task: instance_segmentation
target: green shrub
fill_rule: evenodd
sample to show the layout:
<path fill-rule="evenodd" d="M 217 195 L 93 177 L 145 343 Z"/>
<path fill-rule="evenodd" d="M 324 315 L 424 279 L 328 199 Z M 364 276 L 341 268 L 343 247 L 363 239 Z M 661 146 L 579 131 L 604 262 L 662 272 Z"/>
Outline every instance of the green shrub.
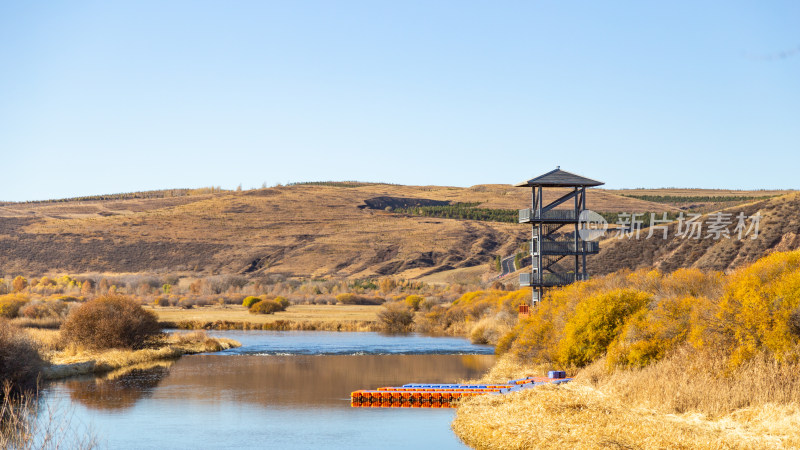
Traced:
<path fill-rule="evenodd" d="M 145 310 L 135 301 L 127 297 L 119 295 L 106 295 L 85 303 L 72 310 L 68 316 L 62 327 L 62 338 L 68 343 L 73 343 L 91 349 L 122 348 L 137 349 L 144 348 L 155 338 L 161 336 L 161 330 L 156 316 L 153 312 Z"/>
<path fill-rule="evenodd" d="M 249 312 L 255 314 L 271 314 L 285 310 L 285 307 L 280 303 L 276 301 L 272 300 L 262 300 L 252 305 L 249 309 Z"/>
<path fill-rule="evenodd" d="M 261 301 L 262 301 L 262 299 L 258 297 L 252 296 L 248 296 L 242 301 L 242 305 L 246 308 L 250 308 L 255 304 Z"/>
<path fill-rule="evenodd" d="M 0 397 L 4 396 L 2 387 L 5 383 L 9 383 L 14 393 L 35 389 L 43 363 L 34 345 L 26 336 L 22 330 L 12 325 L 8 320 L 0 318 Z"/>

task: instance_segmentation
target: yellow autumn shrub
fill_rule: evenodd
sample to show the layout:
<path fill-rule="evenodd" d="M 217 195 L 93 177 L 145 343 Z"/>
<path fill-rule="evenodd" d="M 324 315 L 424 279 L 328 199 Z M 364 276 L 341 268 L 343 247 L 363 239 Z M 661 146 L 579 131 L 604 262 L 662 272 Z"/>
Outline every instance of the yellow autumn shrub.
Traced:
<path fill-rule="evenodd" d="M 730 362 L 734 367 L 746 361 L 764 348 L 774 355 L 776 359 L 782 360 L 792 354 L 798 343 L 798 330 L 795 323 L 800 310 L 800 251 L 773 253 L 730 275 L 730 281 L 720 302 L 717 317 L 721 323 L 721 332 L 728 337 L 731 355 Z"/>
<path fill-rule="evenodd" d="M 643 291 L 632 289 L 617 289 L 610 292 L 592 296 L 577 306 L 574 313 L 567 323 L 564 332 L 564 338 L 559 342 L 558 351 L 558 360 L 563 364 L 568 365 L 583 366 L 604 355 L 608 347 L 620 334 L 630 316 L 645 308 L 652 298 L 651 294 Z"/>
<path fill-rule="evenodd" d="M 26 304 L 30 299 L 25 295 L 19 294 L 8 294 L 6 295 L 0 295 L 0 317 L 11 318 L 17 317 L 20 308 Z"/>
<path fill-rule="evenodd" d="M 516 313 L 518 309 L 519 305 L 530 302 L 531 295 L 530 290 L 524 289 L 514 291 L 504 291 L 494 290 L 469 292 L 454 301 L 450 309 L 455 312 L 459 312 L 471 317 L 473 319 L 478 319 L 490 313 L 495 313 L 501 311 L 507 311 L 511 313 Z"/>
<path fill-rule="evenodd" d="M 420 295 L 408 295 L 404 300 L 405 304 L 413 310 L 415 311 L 419 310 L 420 305 L 422 301 L 424 301 L 424 297 Z"/>
<path fill-rule="evenodd" d="M 662 278 L 659 287 L 657 291 L 664 296 L 674 296 L 681 297 L 690 296 L 697 297 L 718 298 L 721 294 L 726 280 L 723 272 L 713 271 L 709 272 L 694 268 L 681 268 Z"/>
<path fill-rule="evenodd" d="M 731 274 L 688 268 L 664 274 L 654 270 L 623 271 L 550 290 L 537 307 L 532 309 L 530 317 L 521 321 L 497 341 L 496 352 L 500 354 L 508 352 L 532 361 L 582 366 L 606 355 L 608 368 L 623 367 L 644 367 L 667 356 L 671 351 L 687 342 L 696 348 L 724 355 L 733 368 L 766 351 L 777 360 L 800 360 L 800 250 L 771 254 Z M 494 297 L 489 293 L 481 291 L 464 294 L 454 305 L 463 314 L 464 305 L 479 305 Z M 520 298 L 527 297 L 529 291 L 525 290 L 521 293 Z"/>
<path fill-rule="evenodd" d="M 619 334 L 608 347 L 607 362 L 609 369 L 616 367 L 643 367 L 664 357 L 667 353 L 686 341 L 691 328 L 692 311 L 695 306 L 701 304 L 697 298 L 688 296 L 682 297 L 668 297 L 660 299 L 652 308 L 642 308 L 630 316 Z"/>
<path fill-rule="evenodd" d="M 544 300 L 531 310 L 531 316 L 517 324 L 509 333 L 499 339 L 496 348 L 496 354 L 510 352 L 522 358 L 551 363 L 558 361 L 559 344 L 563 338 L 567 323 L 574 314 L 577 306 L 593 296 L 622 285 L 624 279 L 630 272 L 626 272 L 596 278 L 549 291 Z M 530 295 L 529 291 L 523 290 L 526 294 Z"/>

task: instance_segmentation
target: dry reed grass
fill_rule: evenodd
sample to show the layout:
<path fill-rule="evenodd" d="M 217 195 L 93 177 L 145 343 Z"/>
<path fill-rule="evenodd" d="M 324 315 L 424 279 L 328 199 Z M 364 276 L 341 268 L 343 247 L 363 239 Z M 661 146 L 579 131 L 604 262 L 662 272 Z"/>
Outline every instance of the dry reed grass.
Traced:
<path fill-rule="evenodd" d="M 34 390 L 37 386 L 38 378 L 44 363 L 37 350 L 36 343 L 20 329 L 11 324 L 7 319 L 0 317 L 0 389 L 6 385 L 13 394 L 21 394 Z M 0 397 L 8 394 L 0 390 Z"/>
<path fill-rule="evenodd" d="M 481 319 L 473 325 L 469 332 L 470 341 L 476 344 L 490 344 L 495 345 L 501 337 L 511 331 L 516 322 L 516 317 L 502 310 L 501 312 L 490 317 L 485 317 Z"/>
<path fill-rule="evenodd" d="M 699 352 L 685 345 L 666 358 L 642 369 L 620 370 L 610 373 L 606 371 L 605 361 L 599 360 L 578 374 L 577 379 L 618 397 L 627 404 L 639 405 L 668 413 L 698 412 L 711 417 L 720 417 L 747 408 L 773 404 L 790 405 L 800 405 L 800 364 L 791 362 L 779 363 L 773 358 L 763 353 L 734 369 L 730 369 L 724 354 L 711 351 Z"/>
<path fill-rule="evenodd" d="M 453 429 L 464 442 L 476 448 L 709 448 L 753 449 L 768 448 L 799 448 L 800 440 L 800 383 L 797 364 L 778 364 L 766 357 L 756 358 L 733 372 L 726 372 L 725 358 L 710 353 L 699 354 L 683 348 L 669 357 L 644 369 L 622 370 L 608 375 L 604 361 L 600 360 L 577 373 L 575 382 L 558 386 L 542 386 L 506 395 L 488 396 L 466 400 L 459 406 Z M 548 367 L 520 361 L 512 356 L 504 355 L 480 382 L 497 382 L 546 372 Z"/>
<path fill-rule="evenodd" d="M 63 323 L 63 318 L 33 318 L 19 317 L 11 320 L 13 325 L 23 328 L 54 329 L 58 329 Z"/>
<path fill-rule="evenodd" d="M 778 414 L 784 422 L 775 422 L 776 410 L 773 405 L 765 405 L 713 420 L 698 413 L 666 414 L 643 408 L 630 406 L 612 396 L 579 381 L 564 385 L 546 385 L 506 395 L 490 395 L 467 400 L 458 407 L 457 415 L 452 425 L 455 432 L 467 444 L 478 449 L 587 448 L 662 449 L 667 448 L 696 449 L 713 449 L 796 448 L 800 443 L 800 435 L 796 427 L 800 416 L 796 407 L 778 407 Z"/>
<path fill-rule="evenodd" d="M 82 424 L 73 423 L 70 412 L 49 406 L 42 410 L 36 393 L 18 396 L 11 394 L 12 387 L 7 383 L 0 394 L 0 448 L 19 450 L 37 449 L 42 450 L 65 448 L 80 450 L 96 448 L 98 444 L 96 436 Z"/>
<path fill-rule="evenodd" d="M 38 351 L 44 355 L 50 352 L 62 350 L 64 346 L 61 336 L 60 331 L 55 329 L 24 328 L 23 330 L 37 345 Z"/>
<path fill-rule="evenodd" d="M 541 363 L 535 363 L 516 358 L 511 355 L 506 354 L 499 357 L 489 371 L 479 379 L 473 380 L 464 380 L 468 383 L 481 384 L 493 384 L 497 383 L 502 384 L 509 380 L 522 378 L 528 376 L 539 375 L 553 369 L 549 365 Z M 569 371 L 567 375 L 572 375 Z"/>

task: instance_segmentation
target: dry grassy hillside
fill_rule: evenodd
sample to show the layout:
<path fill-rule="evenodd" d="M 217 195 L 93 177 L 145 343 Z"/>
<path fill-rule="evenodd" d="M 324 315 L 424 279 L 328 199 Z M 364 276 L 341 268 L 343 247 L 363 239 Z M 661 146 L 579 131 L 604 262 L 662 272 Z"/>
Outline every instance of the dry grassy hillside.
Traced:
<path fill-rule="evenodd" d="M 273 273 L 302 277 L 362 277 L 392 275 L 412 278 L 455 269 L 473 268 L 489 261 L 495 255 L 512 255 L 527 236 L 528 227 L 507 223 L 412 216 L 394 212 L 392 207 L 450 203 L 477 203 L 479 208 L 518 209 L 530 204 L 530 191 L 505 185 L 480 185 L 467 188 L 431 186 L 407 186 L 361 183 L 333 183 L 321 185 L 302 184 L 239 192 L 189 192 L 179 196 L 92 198 L 50 202 L 0 204 L 0 274 L 27 274 L 101 272 L 174 272 L 262 274 Z M 677 211 L 679 206 L 617 195 L 616 191 L 589 190 L 588 207 L 598 211 Z M 617 255 L 632 257 L 622 247 L 606 252 L 595 260 L 607 261 Z M 638 265 L 643 259 L 636 255 L 636 261 L 604 263 L 602 273 L 621 265 Z M 547 202 L 565 193 L 555 189 L 544 198 Z"/>
<path fill-rule="evenodd" d="M 677 222 L 669 225 L 668 240 L 664 241 L 658 233 L 651 239 L 644 239 L 648 232 L 644 231 L 640 239 L 612 238 L 601 241 L 601 252 L 590 260 L 589 269 L 592 274 L 604 274 L 625 268 L 656 268 L 666 272 L 682 267 L 694 267 L 702 269 L 727 271 L 753 262 L 762 256 L 771 252 L 793 250 L 800 248 L 800 193 L 791 193 L 778 197 L 734 206 L 721 210 L 735 216 L 742 212 L 748 217 L 760 212 L 762 216 L 758 238 L 753 240 L 748 237 L 739 241 L 734 235 L 732 239 L 723 238 L 716 240 L 710 238 L 692 239 L 676 237 Z M 704 224 L 702 235 L 706 236 L 708 229 Z M 707 215 L 702 218 L 706 225 L 709 219 Z M 734 222 L 730 227 L 731 233 L 736 225 L 734 218 Z"/>

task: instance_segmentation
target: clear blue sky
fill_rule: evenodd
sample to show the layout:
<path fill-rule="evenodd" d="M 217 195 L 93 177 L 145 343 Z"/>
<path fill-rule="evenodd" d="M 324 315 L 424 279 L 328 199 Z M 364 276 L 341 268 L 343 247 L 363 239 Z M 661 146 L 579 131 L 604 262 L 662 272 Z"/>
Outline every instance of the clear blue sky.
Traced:
<path fill-rule="evenodd" d="M 0 2 L 0 200 L 25 200 L 167 188 L 218 185 L 229 188 L 312 180 L 354 180 L 465 186 L 486 183 L 512 183 L 560 167 L 607 182 L 607 187 L 661 187 L 800 188 L 800 2 L 696 2 L 588 1 L 584 2 L 356 1 L 129 1 Z"/>

